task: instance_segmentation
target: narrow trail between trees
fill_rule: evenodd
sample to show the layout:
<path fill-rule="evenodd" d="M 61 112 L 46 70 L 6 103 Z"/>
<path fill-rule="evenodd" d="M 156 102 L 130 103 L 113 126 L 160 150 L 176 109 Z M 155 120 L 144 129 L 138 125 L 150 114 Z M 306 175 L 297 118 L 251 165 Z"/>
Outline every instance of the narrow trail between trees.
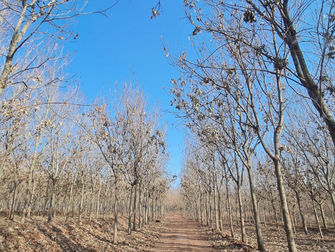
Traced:
<path fill-rule="evenodd" d="M 208 238 L 201 230 L 200 225 L 195 221 L 186 218 L 181 215 L 172 215 L 164 218 L 162 222 L 164 229 L 161 234 L 160 240 L 152 250 L 152 251 L 159 252 L 173 251 L 177 252 L 186 251 L 197 251 L 201 252 L 214 251 L 220 251 L 212 247 Z"/>

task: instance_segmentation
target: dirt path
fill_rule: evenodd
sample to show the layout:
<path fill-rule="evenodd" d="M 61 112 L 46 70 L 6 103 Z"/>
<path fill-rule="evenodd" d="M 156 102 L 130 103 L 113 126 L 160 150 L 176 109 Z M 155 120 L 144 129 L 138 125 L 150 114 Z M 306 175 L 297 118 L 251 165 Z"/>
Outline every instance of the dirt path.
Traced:
<path fill-rule="evenodd" d="M 179 251 L 177 252 L 186 251 L 197 251 L 201 252 L 214 251 L 220 251 L 212 247 L 206 236 L 201 231 L 200 225 L 194 221 L 187 219 L 180 215 L 175 215 L 171 216 L 167 216 L 164 220 L 163 225 L 166 230 L 161 233 L 160 242 L 156 244 L 155 248 L 151 249 L 156 252 L 165 251 Z"/>

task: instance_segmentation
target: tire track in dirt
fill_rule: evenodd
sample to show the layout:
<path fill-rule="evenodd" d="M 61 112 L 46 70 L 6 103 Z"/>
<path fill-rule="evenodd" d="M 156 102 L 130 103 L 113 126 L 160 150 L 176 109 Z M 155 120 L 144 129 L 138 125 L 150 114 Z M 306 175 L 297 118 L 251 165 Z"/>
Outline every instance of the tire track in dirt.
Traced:
<path fill-rule="evenodd" d="M 162 223 L 165 230 L 161 233 L 160 240 L 156 245 L 151 251 L 158 252 L 163 252 L 169 251 L 174 252 L 189 251 L 197 251 L 201 252 L 206 251 L 220 251 L 212 247 L 209 240 L 207 236 L 201 232 L 201 228 L 199 224 L 195 221 L 184 218 L 182 215 L 172 215 L 166 217 Z"/>

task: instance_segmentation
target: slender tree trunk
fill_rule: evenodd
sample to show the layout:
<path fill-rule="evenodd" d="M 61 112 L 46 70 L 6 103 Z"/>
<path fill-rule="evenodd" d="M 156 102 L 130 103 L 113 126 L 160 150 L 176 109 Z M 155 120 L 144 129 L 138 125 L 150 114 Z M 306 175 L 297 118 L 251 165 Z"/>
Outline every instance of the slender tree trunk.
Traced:
<path fill-rule="evenodd" d="M 324 230 L 325 229 L 327 229 L 327 224 L 324 212 L 323 205 L 322 203 L 318 203 L 320 210 L 323 223 Z"/>
<path fill-rule="evenodd" d="M 50 184 L 50 179 L 48 179 L 47 182 L 47 186 L 45 195 L 45 199 L 43 209 L 43 213 L 44 211 L 43 216 L 46 211 L 48 207 L 49 198 Z"/>
<path fill-rule="evenodd" d="M 135 231 L 136 231 L 136 223 L 137 207 L 137 185 L 135 185 L 134 188 L 134 193 L 133 208 L 133 223 L 132 230 Z"/>
<path fill-rule="evenodd" d="M 149 206 L 149 200 L 148 193 L 148 189 L 146 189 L 145 196 L 145 205 L 144 212 L 145 210 L 144 216 L 145 216 L 144 220 L 145 224 L 148 224 L 148 220 L 149 212 L 148 214 Z"/>
<path fill-rule="evenodd" d="M 118 242 L 118 205 L 119 201 L 118 196 L 119 192 L 118 187 L 118 183 L 117 179 L 119 178 L 115 178 L 114 187 L 114 216 L 113 239 L 113 244 L 117 244 Z"/>
<path fill-rule="evenodd" d="M 133 209 L 132 205 L 133 201 L 132 202 L 133 194 L 133 186 L 131 186 L 129 198 L 128 216 L 128 233 L 130 236 L 132 229 L 131 231 L 132 227 L 132 216 L 133 212 L 132 214 Z"/>
<path fill-rule="evenodd" d="M 333 213 L 335 210 L 335 194 L 332 192 L 330 192 L 331 200 L 333 208 Z"/>
<path fill-rule="evenodd" d="M 152 203 L 151 208 L 151 220 L 154 221 L 155 219 L 155 199 L 154 192 L 152 192 L 152 196 L 151 203 Z"/>
<path fill-rule="evenodd" d="M 323 239 L 323 235 L 321 227 L 318 216 L 317 211 L 315 205 L 314 199 L 312 199 L 312 203 L 314 215 L 315 219 L 319 232 L 321 239 Z"/>
<path fill-rule="evenodd" d="M 79 206 L 79 210 L 78 221 L 80 225 L 82 222 L 83 207 L 84 199 L 84 192 L 85 188 L 84 179 L 83 171 L 82 170 L 81 179 L 81 192 Z"/>
<path fill-rule="evenodd" d="M 272 196 L 271 201 L 271 203 L 274 214 L 276 224 L 277 230 L 279 229 L 279 225 L 278 221 L 277 212 L 275 206 L 274 200 Z"/>
<path fill-rule="evenodd" d="M 139 205 L 138 210 L 139 216 L 138 220 L 139 219 L 138 225 L 140 229 L 142 226 L 142 206 L 143 208 L 142 203 L 142 186 L 143 185 L 139 184 Z"/>
<path fill-rule="evenodd" d="M 197 221 L 201 224 L 202 224 L 201 221 L 201 193 L 197 199 L 196 207 L 197 217 Z"/>
<path fill-rule="evenodd" d="M 279 161 L 280 160 L 276 158 L 272 161 L 274 161 L 276 180 L 277 178 L 277 184 L 281 205 L 283 218 L 284 222 L 284 226 L 286 233 L 287 240 L 289 249 L 290 252 L 295 252 L 297 251 L 295 242 L 294 238 L 294 234 L 292 224 L 290 217 L 288 206 L 287 204 L 286 193 L 284 186 L 281 169 L 281 165 Z"/>
<path fill-rule="evenodd" d="M 331 208 L 331 217 L 333 226 L 335 227 L 335 210 L 332 206 Z"/>
<path fill-rule="evenodd" d="M 89 219 L 91 222 L 93 213 L 94 199 L 94 183 L 91 182 L 91 195 L 90 208 Z"/>
<path fill-rule="evenodd" d="M 100 201 L 101 187 L 102 181 L 100 178 L 99 184 L 97 197 L 96 208 L 96 218 L 97 220 L 99 216 L 100 206 Z"/>
<path fill-rule="evenodd" d="M 219 226 L 219 230 L 222 231 L 223 231 L 222 213 L 222 208 L 221 195 L 219 187 L 217 190 L 218 192 L 218 210 Z"/>
<path fill-rule="evenodd" d="M 9 219 L 12 220 L 14 219 L 14 211 L 16 203 L 17 194 L 17 190 L 18 184 L 16 180 L 14 182 L 12 193 L 12 198 L 11 202 L 10 209 Z"/>
<path fill-rule="evenodd" d="M 200 192 L 199 201 L 200 218 L 200 222 L 202 226 L 204 224 L 203 215 L 203 199 L 202 201 L 203 197 L 203 193 Z"/>
<path fill-rule="evenodd" d="M 237 183 L 237 192 L 238 204 L 239 212 L 240 222 L 241 238 L 242 242 L 246 242 L 246 235 L 244 219 L 243 212 L 243 207 L 241 191 L 241 187 L 240 183 Z"/>
<path fill-rule="evenodd" d="M 35 147 L 35 151 L 33 156 L 33 160 L 31 165 L 29 168 L 29 173 L 28 190 L 29 192 L 27 196 L 28 196 L 27 209 L 27 217 L 29 218 L 31 215 L 31 211 L 33 202 L 35 195 L 35 180 L 34 176 L 35 168 L 36 164 L 37 154 L 38 141 L 36 141 Z M 24 220 L 23 221 L 24 223 Z"/>
<path fill-rule="evenodd" d="M 50 200 L 49 200 L 48 217 L 48 222 L 49 224 L 52 220 L 54 216 L 54 209 L 55 201 L 56 179 L 54 178 L 52 178 L 51 188 L 49 192 L 50 192 L 50 197 L 49 195 Z"/>
<path fill-rule="evenodd" d="M 214 212 L 215 212 L 214 216 L 215 220 L 215 229 L 218 230 L 219 230 L 219 223 L 218 208 L 217 195 L 216 184 L 214 181 L 213 188 L 213 192 L 214 190 L 213 196 Z"/>
<path fill-rule="evenodd" d="M 208 208 L 209 210 L 208 203 L 208 192 L 206 192 L 205 197 L 206 195 L 205 208 L 206 212 L 205 210 L 206 216 L 206 226 L 209 226 L 209 215 Z"/>
<path fill-rule="evenodd" d="M 155 209 L 154 207 L 155 211 L 155 216 L 154 220 L 156 221 L 158 218 L 158 211 L 159 205 L 158 201 L 158 197 L 156 194 L 155 201 Z"/>
<path fill-rule="evenodd" d="M 253 181 L 253 175 L 251 167 L 247 167 L 247 168 L 249 179 L 249 184 L 251 197 L 253 209 L 253 215 L 255 222 L 256 233 L 257 237 L 258 249 L 263 252 L 267 251 L 266 250 L 265 245 L 263 238 L 261 229 L 261 225 L 257 206 L 258 204 L 254 188 Z"/>
<path fill-rule="evenodd" d="M 69 196 L 69 200 L 67 208 L 67 212 L 66 221 L 68 220 L 70 214 L 71 208 L 72 210 L 72 218 L 73 216 L 74 201 L 73 196 L 73 188 L 75 181 L 75 175 L 73 175 L 73 178 L 71 182 Z"/>
<path fill-rule="evenodd" d="M 234 238 L 234 235 L 233 220 L 231 206 L 230 196 L 229 183 L 228 177 L 225 169 L 224 168 L 225 175 L 224 173 L 225 178 L 225 182 L 227 197 L 226 196 L 227 203 L 228 215 L 229 219 L 230 231 L 231 237 Z"/>
<path fill-rule="evenodd" d="M 300 214 L 303 227 L 305 234 L 308 234 L 308 229 L 306 223 L 305 217 L 302 210 L 301 203 L 300 194 L 298 190 L 294 190 L 295 192 L 296 197 L 298 205 L 299 213 Z"/>
<path fill-rule="evenodd" d="M 295 205 L 293 205 L 292 210 L 289 209 L 290 218 L 292 223 L 292 226 L 294 234 L 296 233 L 296 229 L 297 223 L 295 216 Z"/>
<path fill-rule="evenodd" d="M 209 224 L 211 228 L 213 228 L 213 224 L 214 224 L 213 220 L 212 207 L 211 196 L 211 192 L 210 190 L 208 194 L 208 198 L 209 204 L 208 202 L 209 210 Z"/>

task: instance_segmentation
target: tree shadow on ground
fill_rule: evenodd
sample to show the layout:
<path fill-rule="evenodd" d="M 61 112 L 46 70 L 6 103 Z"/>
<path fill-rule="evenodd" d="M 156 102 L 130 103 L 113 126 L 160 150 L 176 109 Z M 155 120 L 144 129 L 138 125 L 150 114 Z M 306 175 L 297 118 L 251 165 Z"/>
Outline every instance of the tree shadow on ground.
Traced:
<path fill-rule="evenodd" d="M 38 225 L 37 228 L 38 230 L 51 240 L 57 243 L 63 251 L 84 251 L 86 252 L 91 251 L 95 251 L 95 250 L 88 248 L 85 247 L 80 244 L 75 242 L 63 234 L 61 230 L 53 225 L 49 225 L 50 229 L 42 225 Z"/>
<path fill-rule="evenodd" d="M 104 237 L 101 237 L 96 234 L 93 233 L 89 230 L 83 227 L 78 227 L 86 233 L 103 242 L 105 242 L 113 244 L 113 241 Z M 111 234 L 113 234 L 112 232 Z"/>

